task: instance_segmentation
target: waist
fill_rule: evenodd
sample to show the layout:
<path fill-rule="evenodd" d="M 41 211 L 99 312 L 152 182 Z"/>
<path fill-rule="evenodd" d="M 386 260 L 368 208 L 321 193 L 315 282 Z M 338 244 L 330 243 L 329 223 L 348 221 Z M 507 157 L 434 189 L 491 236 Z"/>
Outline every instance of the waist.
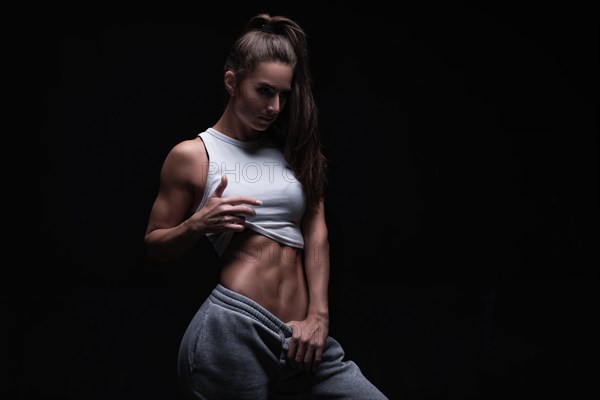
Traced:
<path fill-rule="evenodd" d="M 223 305 L 231 309 L 237 310 L 258 320 L 274 332 L 282 334 L 286 337 L 291 336 L 291 329 L 282 321 L 259 304 L 249 298 L 234 291 L 228 289 L 219 283 L 209 296 L 212 302 Z"/>
<path fill-rule="evenodd" d="M 235 234 L 230 244 L 222 257 L 221 284 L 227 288 L 243 295 L 253 300 L 284 321 L 303 319 L 306 315 L 308 304 L 308 294 L 302 259 L 302 250 L 297 248 L 284 245 L 251 230 L 247 230 L 243 232 Z"/>

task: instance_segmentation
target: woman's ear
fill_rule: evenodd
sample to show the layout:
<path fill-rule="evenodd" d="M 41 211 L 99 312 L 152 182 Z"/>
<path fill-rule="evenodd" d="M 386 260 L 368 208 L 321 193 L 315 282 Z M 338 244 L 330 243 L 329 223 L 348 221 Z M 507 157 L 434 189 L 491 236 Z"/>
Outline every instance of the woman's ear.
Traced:
<path fill-rule="evenodd" d="M 227 91 L 230 96 L 234 96 L 235 92 L 236 80 L 235 73 L 229 70 L 225 72 L 224 80 L 225 86 L 225 87 Z"/>

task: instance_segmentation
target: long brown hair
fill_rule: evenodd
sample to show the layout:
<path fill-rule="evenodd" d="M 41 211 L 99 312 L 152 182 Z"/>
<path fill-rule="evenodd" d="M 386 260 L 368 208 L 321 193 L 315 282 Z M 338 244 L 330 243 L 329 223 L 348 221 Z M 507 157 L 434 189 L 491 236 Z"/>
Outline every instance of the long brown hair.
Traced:
<path fill-rule="evenodd" d="M 234 43 L 225 64 L 225 71 L 231 70 L 242 80 L 245 74 L 254 70 L 260 62 L 278 62 L 291 66 L 294 72 L 290 96 L 275 124 L 269 129 L 268 134 L 281 148 L 287 161 L 298 179 L 304 187 L 309 205 L 314 205 L 323 197 L 326 180 L 326 172 L 327 160 L 323 153 L 318 125 L 318 109 L 313 96 L 311 75 L 309 69 L 306 34 L 299 24 L 289 18 L 261 13 L 251 18 L 247 23 L 241 35 Z"/>

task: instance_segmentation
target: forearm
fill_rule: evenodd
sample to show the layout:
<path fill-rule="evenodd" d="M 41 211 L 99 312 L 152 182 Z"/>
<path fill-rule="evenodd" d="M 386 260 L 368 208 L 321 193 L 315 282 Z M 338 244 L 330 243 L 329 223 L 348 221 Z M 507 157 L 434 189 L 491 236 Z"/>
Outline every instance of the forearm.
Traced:
<path fill-rule="evenodd" d="M 161 262 L 167 262 L 175 260 L 181 257 L 191 250 L 196 245 L 198 241 L 205 233 L 192 227 L 188 221 L 183 221 L 182 223 L 172 228 L 156 229 L 148 233 L 145 237 L 145 243 L 148 256 L 152 261 Z"/>
<path fill-rule="evenodd" d="M 326 238 L 312 242 L 308 242 L 305 248 L 305 270 L 309 293 L 309 301 L 308 314 L 328 318 L 329 314 L 328 296 L 330 269 L 329 248 L 329 244 Z"/>

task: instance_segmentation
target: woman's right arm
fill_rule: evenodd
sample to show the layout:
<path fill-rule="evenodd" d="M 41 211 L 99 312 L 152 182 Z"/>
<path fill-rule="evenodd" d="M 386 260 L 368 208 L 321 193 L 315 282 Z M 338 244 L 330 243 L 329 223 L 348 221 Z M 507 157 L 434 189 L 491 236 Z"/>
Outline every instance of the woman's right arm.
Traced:
<path fill-rule="evenodd" d="M 184 219 L 190 212 L 196 196 L 202 195 L 206 181 L 206 173 L 207 159 L 203 144 L 199 138 L 182 142 L 173 147 L 166 157 L 161 169 L 158 194 L 152 206 L 144 239 L 148 255 L 152 261 L 167 262 L 181 257 L 194 246 L 203 234 L 201 225 L 192 223 L 194 220 Z"/>
<path fill-rule="evenodd" d="M 151 260 L 158 262 L 169 262 L 182 256 L 192 248 L 203 235 L 210 232 L 244 231 L 245 216 L 256 216 L 256 210 L 244 204 L 258 206 L 263 203 L 260 200 L 244 196 L 236 196 L 222 197 L 228 182 L 226 175 L 222 176 L 221 181 L 200 210 L 193 210 L 194 205 L 199 204 L 206 187 L 208 160 L 203 142 L 199 139 L 185 141 L 175 146 L 168 154 L 161 169 L 159 191 L 152 207 L 144 239 L 148 255 Z M 186 219 L 186 215 L 192 215 Z"/>

